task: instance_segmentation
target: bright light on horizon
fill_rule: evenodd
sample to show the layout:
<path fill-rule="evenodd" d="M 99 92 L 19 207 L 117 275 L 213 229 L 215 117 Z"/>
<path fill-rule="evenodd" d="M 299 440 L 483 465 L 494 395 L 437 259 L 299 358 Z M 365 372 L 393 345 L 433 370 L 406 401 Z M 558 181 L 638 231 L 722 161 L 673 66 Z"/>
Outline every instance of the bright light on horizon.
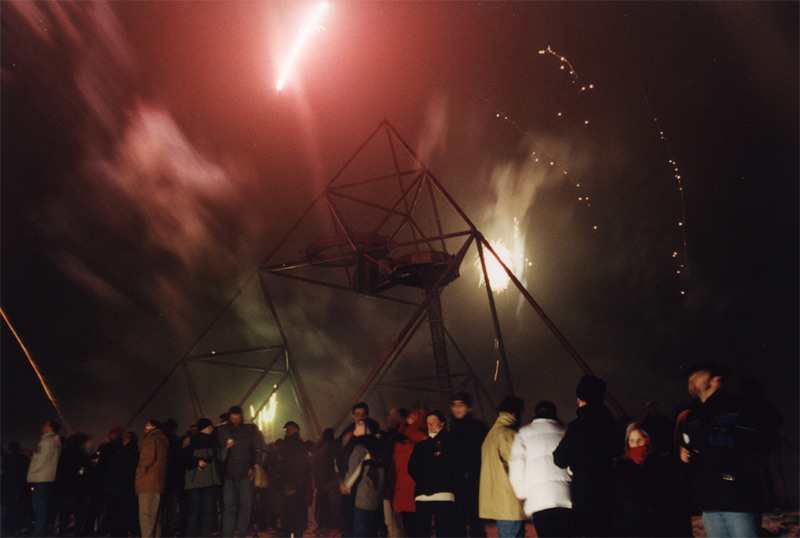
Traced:
<path fill-rule="evenodd" d="M 286 82 L 292 67 L 303 46 L 310 36 L 319 25 L 319 21 L 326 10 L 328 6 L 328 2 L 322 2 L 317 6 L 308 22 L 303 27 L 300 32 L 277 82 L 276 90 L 281 91 Z"/>

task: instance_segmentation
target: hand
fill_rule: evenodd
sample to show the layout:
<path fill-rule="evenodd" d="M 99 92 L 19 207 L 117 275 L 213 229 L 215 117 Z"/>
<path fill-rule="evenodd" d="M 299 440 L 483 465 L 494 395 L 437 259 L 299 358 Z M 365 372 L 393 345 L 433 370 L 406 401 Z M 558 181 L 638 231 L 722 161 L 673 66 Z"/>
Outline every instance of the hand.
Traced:
<path fill-rule="evenodd" d="M 198 467 L 201 469 L 203 469 L 208 466 L 208 463 L 204 460 L 200 460 L 198 463 Z"/>
<path fill-rule="evenodd" d="M 350 495 L 351 491 L 351 489 L 343 485 L 345 484 L 340 483 L 339 488 L 340 493 L 343 495 Z"/>
<path fill-rule="evenodd" d="M 188 447 L 191 441 L 191 438 L 187 436 L 183 441 L 182 444 L 182 448 L 184 448 L 184 449 Z"/>
<path fill-rule="evenodd" d="M 688 464 L 692 456 L 692 451 L 690 451 L 687 447 L 681 446 L 680 449 L 680 457 L 681 461 Z M 693 452 L 697 453 L 696 449 Z"/>
<path fill-rule="evenodd" d="M 228 449 L 232 447 L 235 443 L 236 442 L 232 439 L 229 439 L 227 443 L 225 448 Z"/>
<path fill-rule="evenodd" d="M 252 468 L 248 470 L 248 479 L 250 480 L 254 480 L 255 476 L 255 470 Z"/>

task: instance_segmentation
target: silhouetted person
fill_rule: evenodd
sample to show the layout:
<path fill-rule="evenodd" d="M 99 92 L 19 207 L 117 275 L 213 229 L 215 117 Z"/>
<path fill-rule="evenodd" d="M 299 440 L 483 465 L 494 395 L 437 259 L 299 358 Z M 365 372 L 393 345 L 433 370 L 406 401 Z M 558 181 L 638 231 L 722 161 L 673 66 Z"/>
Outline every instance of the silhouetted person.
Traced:
<path fill-rule="evenodd" d="M 5 510 L 2 520 L 2 535 L 7 536 L 15 535 L 27 521 L 30 503 L 30 489 L 27 483 L 27 473 L 30 461 L 21 451 L 19 441 L 10 441 L 8 452 L 3 454 L 2 467 L 2 498 Z"/>
<path fill-rule="evenodd" d="M 67 526 L 72 518 L 74 518 L 74 526 L 71 533 L 79 537 L 86 528 L 89 514 L 89 493 L 87 479 L 87 470 L 90 464 L 90 457 L 86 450 L 88 438 L 84 433 L 76 433 L 71 435 L 65 440 L 60 457 L 57 471 L 56 488 L 59 500 L 59 535 L 67 536 L 69 530 Z"/>
<path fill-rule="evenodd" d="M 651 400 L 646 403 L 646 415 L 641 422 L 641 428 L 649 434 L 651 451 L 657 451 L 665 454 L 673 452 L 674 422 L 660 411 L 660 405 L 656 400 Z"/>
<path fill-rule="evenodd" d="M 610 480 L 613 460 L 616 455 L 616 423 L 610 411 L 603 403 L 606 386 L 605 382 L 595 377 L 586 375 L 582 377 L 576 389 L 578 407 L 577 418 L 568 425 L 566 433 L 553 454 L 555 464 L 562 468 L 569 468 L 573 474 L 571 491 L 573 506 L 573 531 L 576 536 L 611 536 L 611 524 Z"/>
<path fill-rule="evenodd" d="M 479 517 L 479 486 L 481 471 L 481 447 L 489 429 L 486 425 L 472 416 L 473 404 L 471 394 L 460 392 L 451 396 L 450 409 L 453 419 L 450 426 L 452 438 L 455 476 L 454 483 L 456 517 L 454 531 L 456 536 L 486 537 L 485 528 Z"/>

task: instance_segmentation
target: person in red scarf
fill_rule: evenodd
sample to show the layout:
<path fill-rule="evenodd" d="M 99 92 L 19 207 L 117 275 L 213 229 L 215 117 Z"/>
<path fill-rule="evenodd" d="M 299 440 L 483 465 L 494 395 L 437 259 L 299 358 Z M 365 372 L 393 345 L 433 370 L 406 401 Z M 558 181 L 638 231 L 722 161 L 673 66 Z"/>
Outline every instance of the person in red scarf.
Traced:
<path fill-rule="evenodd" d="M 626 430 L 624 456 L 616 461 L 613 474 L 612 487 L 614 506 L 614 536 L 658 537 L 667 536 L 681 536 L 683 531 L 678 509 L 677 460 L 671 455 L 663 455 L 652 447 L 650 435 L 636 422 L 630 424 Z"/>
<path fill-rule="evenodd" d="M 393 511 L 401 515 L 405 536 L 412 537 L 416 536 L 414 523 L 415 519 L 415 499 L 414 494 L 415 482 L 408 473 L 408 463 L 415 445 L 419 442 L 427 438 L 425 419 L 428 413 L 423 409 L 418 409 L 409 414 L 405 421 L 398 429 L 400 440 L 395 444 L 393 452 L 393 473 L 394 481 L 391 502 Z"/>

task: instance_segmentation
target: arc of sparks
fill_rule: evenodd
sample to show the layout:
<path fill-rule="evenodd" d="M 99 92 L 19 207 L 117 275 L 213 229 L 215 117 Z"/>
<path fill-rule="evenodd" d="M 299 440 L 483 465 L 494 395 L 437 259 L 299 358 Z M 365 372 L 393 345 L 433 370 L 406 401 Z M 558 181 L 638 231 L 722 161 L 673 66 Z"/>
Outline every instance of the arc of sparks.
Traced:
<path fill-rule="evenodd" d="M 288 77 L 292 67 L 303 46 L 313 32 L 318 26 L 319 21 L 328 6 L 328 2 L 321 2 L 315 9 L 310 19 L 302 28 L 287 60 L 276 86 L 277 91 L 281 91 Z"/>
<path fill-rule="evenodd" d="M 48 388 L 43 377 L 33 359 L 29 351 L 24 344 L 8 318 L 4 311 L 0 306 L 0 314 L 16 339 L 27 358 L 39 380 L 48 398 L 55 409 L 64 427 L 69 431 L 71 430 L 63 414 L 59 408 L 52 394 Z"/>

